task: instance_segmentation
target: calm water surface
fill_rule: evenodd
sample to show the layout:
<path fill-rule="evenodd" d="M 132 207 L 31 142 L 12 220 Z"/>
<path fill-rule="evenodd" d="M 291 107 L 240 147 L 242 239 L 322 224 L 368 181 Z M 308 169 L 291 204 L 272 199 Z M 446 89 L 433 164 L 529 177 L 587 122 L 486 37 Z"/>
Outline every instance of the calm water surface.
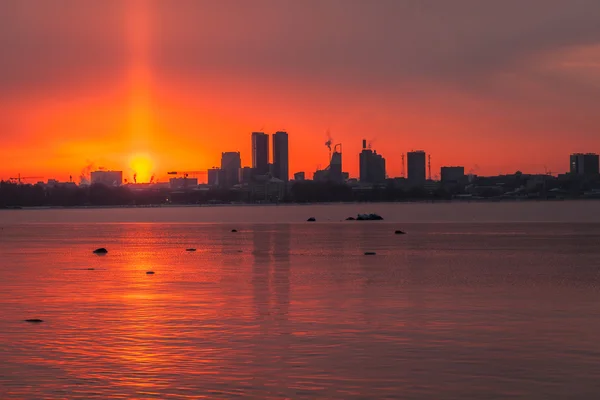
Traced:
<path fill-rule="evenodd" d="M 379 212 L 387 218 L 382 222 L 338 222 L 361 207 L 354 205 L 325 208 L 289 207 L 284 214 L 281 207 L 145 210 L 53 210 L 0 212 L 0 399 L 198 399 L 202 398 L 301 399 L 451 399 L 513 398 L 532 399 L 598 398 L 600 394 L 600 222 L 585 223 L 599 207 L 593 203 L 556 204 L 534 216 L 515 205 L 473 205 L 481 208 L 423 205 L 379 205 L 358 211 Z M 107 256 L 96 256 L 90 251 L 101 246 L 109 248 Z M 438 223 L 462 215 L 466 222 Z M 25 323 L 26 318 L 43 318 L 42 324 Z M 313 214 L 321 223 L 302 222 Z M 415 215 L 424 215 L 425 223 L 415 223 Z M 393 235 L 396 228 L 406 230 L 408 235 Z M 471 223 L 471 218 L 481 218 L 486 223 Z M 420 207 L 430 207 L 431 215 Z"/>

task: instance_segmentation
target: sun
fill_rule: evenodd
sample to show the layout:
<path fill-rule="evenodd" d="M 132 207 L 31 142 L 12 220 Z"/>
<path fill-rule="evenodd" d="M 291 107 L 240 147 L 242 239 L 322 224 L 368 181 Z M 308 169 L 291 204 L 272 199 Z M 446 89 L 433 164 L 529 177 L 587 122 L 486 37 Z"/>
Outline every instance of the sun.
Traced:
<path fill-rule="evenodd" d="M 145 183 L 153 181 L 154 177 L 153 170 L 154 166 L 152 160 L 150 156 L 146 154 L 142 154 L 138 153 L 131 156 L 130 161 L 130 167 L 132 171 L 132 176 L 131 180 L 135 183 Z"/>

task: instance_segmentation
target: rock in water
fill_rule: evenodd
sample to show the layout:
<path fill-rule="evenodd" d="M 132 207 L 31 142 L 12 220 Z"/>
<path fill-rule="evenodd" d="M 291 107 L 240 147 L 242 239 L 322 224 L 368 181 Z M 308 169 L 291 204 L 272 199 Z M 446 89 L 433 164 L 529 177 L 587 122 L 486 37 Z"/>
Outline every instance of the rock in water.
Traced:
<path fill-rule="evenodd" d="M 235 229 L 232 229 L 231 232 L 234 233 L 239 232 Z"/>
<path fill-rule="evenodd" d="M 307 219 L 307 222 L 314 222 L 317 220 L 313 217 L 311 217 Z"/>
<path fill-rule="evenodd" d="M 383 218 L 377 214 L 372 213 L 370 214 L 359 214 L 356 219 L 357 220 L 361 221 L 372 220 L 383 220 Z"/>
<path fill-rule="evenodd" d="M 41 319 L 27 319 L 23 321 L 26 321 L 24 322 L 35 323 L 41 323 L 44 321 Z"/>
<path fill-rule="evenodd" d="M 376 255 L 376 253 L 374 252 L 366 252 L 363 254 L 368 256 L 372 255 Z"/>
<path fill-rule="evenodd" d="M 189 252 L 194 252 L 197 250 L 194 248 L 187 248 L 186 251 Z"/>
<path fill-rule="evenodd" d="M 353 221 L 356 219 L 353 217 L 350 217 L 346 218 L 346 221 Z"/>
<path fill-rule="evenodd" d="M 400 230 L 396 230 L 395 233 L 395 234 L 399 235 L 403 234 L 407 234 L 405 232 Z"/>
<path fill-rule="evenodd" d="M 108 253 L 108 250 L 105 248 L 99 248 L 95 250 L 92 252 L 95 254 L 104 254 Z"/>
<path fill-rule="evenodd" d="M 147 271 L 146 274 L 148 275 L 152 275 L 156 273 L 152 271 L 151 271 Z"/>

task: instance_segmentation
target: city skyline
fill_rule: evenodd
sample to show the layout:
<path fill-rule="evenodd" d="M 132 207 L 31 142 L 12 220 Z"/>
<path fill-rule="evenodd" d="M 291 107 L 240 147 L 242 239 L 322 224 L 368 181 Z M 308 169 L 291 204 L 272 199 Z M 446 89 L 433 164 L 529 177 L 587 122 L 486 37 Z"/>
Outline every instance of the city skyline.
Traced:
<path fill-rule="evenodd" d="M 135 170 L 139 182 L 149 181 L 153 172 L 163 179 L 169 170 L 203 170 L 219 164 L 222 151 L 240 151 L 242 161 L 251 159 L 251 150 L 246 144 L 246 132 L 287 130 L 295 139 L 289 155 L 289 175 L 302 170 L 308 174 L 328 163 L 327 132 L 345 147 L 344 170 L 358 177 L 360 142 L 364 137 L 386 157 L 388 176 L 401 176 L 400 155 L 415 149 L 426 149 L 435 172 L 443 165 L 462 165 L 484 176 L 521 171 L 535 173 L 568 171 L 565 154 L 600 150 L 600 118 L 594 108 L 600 98 L 597 67 L 600 54 L 600 3 L 589 1 L 536 0 L 483 3 L 471 0 L 457 0 L 450 4 L 384 0 L 371 3 L 353 0 L 292 4 L 263 0 L 248 4 L 233 1 L 213 2 L 31 0 L 4 0 L 0 5 L 0 40 L 4 61 L 0 68 L 0 177 L 37 176 L 66 180 L 90 166 L 120 169 L 131 179 Z M 244 143 L 237 150 L 227 143 Z"/>
<path fill-rule="evenodd" d="M 343 183 L 342 173 L 347 174 L 349 178 L 364 183 L 383 183 L 384 179 L 405 178 L 408 184 L 414 186 L 423 186 L 427 180 L 444 181 L 444 170 L 455 176 L 457 170 L 461 170 L 463 175 L 477 175 L 474 168 L 469 169 L 459 163 L 454 165 L 444 165 L 433 167 L 430 154 L 425 150 L 412 150 L 401 154 L 401 173 L 397 175 L 389 175 L 384 154 L 378 153 L 369 141 L 363 138 L 360 152 L 353 157 L 346 155 L 343 160 L 358 158 L 359 170 L 356 176 L 346 172 L 346 161 L 342 164 L 342 143 L 333 143 L 330 138 L 324 145 L 329 151 L 329 163 L 324 165 L 320 164 L 314 171 L 299 171 L 289 172 L 289 146 L 288 131 L 277 131 L 271 134 L 255 131 L 250 134 L 251 157 L 249 162 L 244 162 L 239 151 L 222 151 L 220 158 L 220 165 L 205 169 L 171 171 L 159 173 L 150 170 L 138 171 L 131 169 L 128 173 L 118 168 L 96 167 L 90 164 L 77 176 L 71 175 L 63 182 L 86 183 L 94 182 L 93 175 L 101 173 L 106 175 L 96 181 L 107 184 L 106 179 L 124 184 L 168 182 L 173 179 L 192 178 L 199 183 L 218 184 L 225 187 L 231 187 L 243 181 L 254 177 L 267 175 L 285 182 L 290 179 L 290 175 L 304 174 L 307 180 L 327 181 Z M 599 157 L 597 153 L 587 151 L 569 154 L 568 169 L 560 171 L 551 171 L 544 164 L 544 171 L 534 171 L 533 175 L 550 175 L 598 173 Z M 54 182 L 61 182 L 54 177 L 29 177 L 19 173 L 6 179 L 0 177 L 0 180 L 30 183 L 43 182 L 44 179 Z M 517 172 L 529 174 L 529 172 L 519 169 L 506 173 L 501 173 L 481 176 L 491 176 L 510 175 Z M 334 176 L 321 174 L 327 169 L 335 165 Z M 142 166 L 146 167 L 145 160 L 138 160 Z M 139 180 L 140 175 L 148 177 Z M 118 174 L 120 178 L 115 178 L 114 174 Z"/>

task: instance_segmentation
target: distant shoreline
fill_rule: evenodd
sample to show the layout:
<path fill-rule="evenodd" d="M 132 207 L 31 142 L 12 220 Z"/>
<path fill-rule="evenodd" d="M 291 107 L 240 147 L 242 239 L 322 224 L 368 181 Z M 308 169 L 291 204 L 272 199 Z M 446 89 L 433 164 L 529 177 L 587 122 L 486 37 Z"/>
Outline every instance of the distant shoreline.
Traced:
<path fill-rule="evenodd" d="M 600 198 L 569 198 L 567 199 L 463 199 L 441 200 L 418 200 L 387 202 L 325 202 L 303 203 L 241 203 L 209 204 L 166 204 L 144 205 L 100 205 L 78 206 L 9 206 L 4 208 L 0 208 L 0 211 L 44 210 L 57 210 L 66 209 L 70 210 L 101 209 L 143 209 L 166 208 L 203 208 L 226 207 L 260 207 L 313 206 L 357 205 L 362 204 L 448 204 L 458 203 L 460 204 L 469 203 L 523 203 L 546 202 L 583 201 L 596 201 Z"/>

